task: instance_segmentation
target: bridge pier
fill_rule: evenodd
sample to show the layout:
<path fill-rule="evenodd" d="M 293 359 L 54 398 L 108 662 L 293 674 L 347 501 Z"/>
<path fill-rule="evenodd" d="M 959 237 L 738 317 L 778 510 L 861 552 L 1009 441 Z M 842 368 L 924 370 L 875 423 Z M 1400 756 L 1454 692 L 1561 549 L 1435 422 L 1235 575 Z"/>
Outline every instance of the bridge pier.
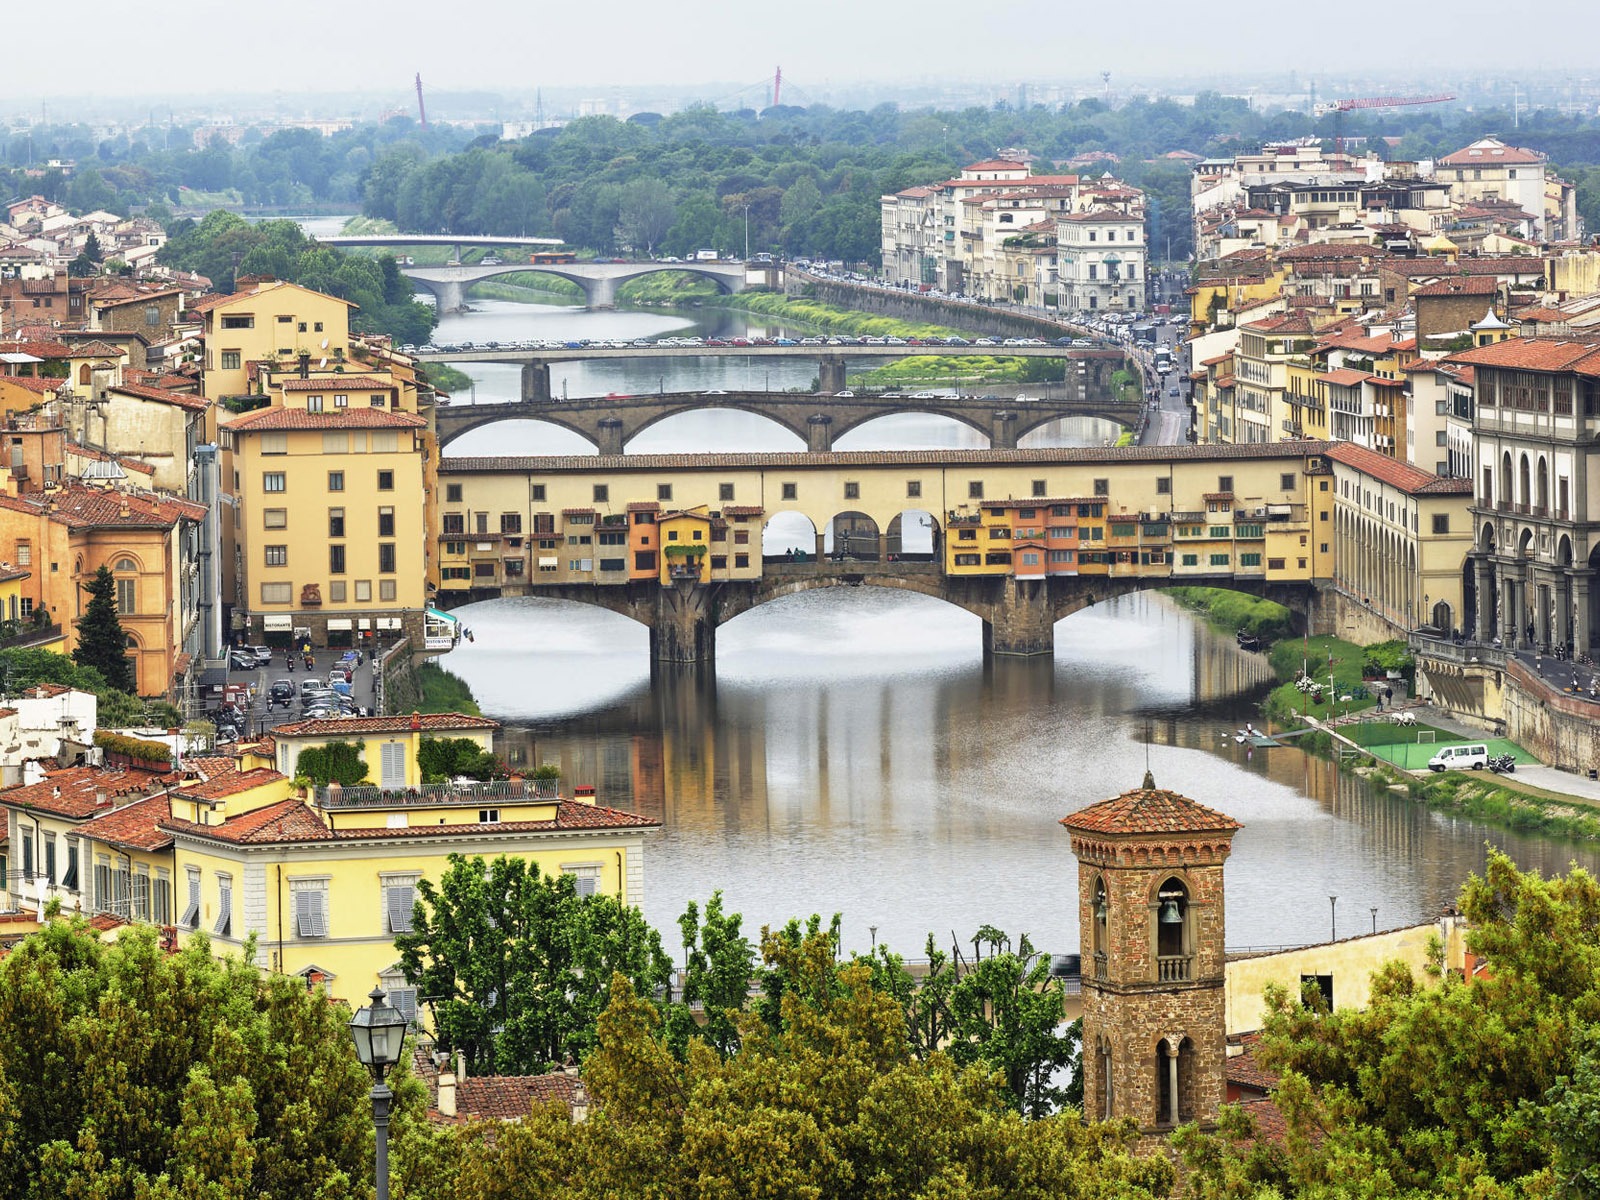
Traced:
<path fill-rule="evenodd" d="M 680 664 L 709 663 L 714 662 L 715 636 L 712 590 L 693 581 L 679 581 L 672 586 L 660 588 L 657 596 L 655 617 L 650 630 L 650 651 L 656 662 Z"/>
<path fill-rule="evenodd" d="M 550 371 L 548 362 L 528 362 L 521 367 L 521 398 L 522 402 L 547 403 L 551 400 Z"/>
<path fill-rule="evenodd" d="M 624 454 L 624 423 L 620 418 L 609 417 L 601 419 L 598 423 L 597 453 L 601 455 L 618 456 Z"/>
<path fill-rule="evenodd" d="M 990 449 L 1016 449 L 1018 445 L 1018 415 L 1015 411 L 998 410 L 993 413 L 990 436 Z"/>
<path fill-rule="evenodd" d="M 616 280 L 603 277 L 578 281 L 584 290 L 587 310 L 613 309 L 616 307 Z"/>
<path fill-rule="evenodd" d="M 826 414 L 814 414 L 807 419 L 807 449 L 811 452 L 826 452 L 832 450 L 832 437 L 831 426 L 833 418 Z"/>
<path fill-rule="evenodd" d="M 983 626 L 984 655 L 1011 655 L 1016 656 L 1053 655 L 1054 610 L 1051 603 L 1048 580 L 1031 580 L 1001 579 L 1000 594 Z"/>
<path fill-rule="evenodd" d="M 830 396 L 846 389 L 846 371 L 845 360 L 840 356 L 823 357 L 819 362 L 819 393 Z"/>

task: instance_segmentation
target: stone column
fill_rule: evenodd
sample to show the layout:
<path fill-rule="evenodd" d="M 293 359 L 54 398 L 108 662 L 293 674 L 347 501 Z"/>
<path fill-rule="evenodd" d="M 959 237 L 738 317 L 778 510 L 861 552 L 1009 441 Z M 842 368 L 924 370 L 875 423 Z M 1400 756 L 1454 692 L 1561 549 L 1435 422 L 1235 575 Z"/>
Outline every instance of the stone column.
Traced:
<path fill-rule="evenodd" d="M 814 561 L 819 562 L 825 561 L 825 550 L 826 532 L 825 531 L 818 531 L 815 535 L 815 544 Z"/>
<path fill-rule="evenodd" d="M 1474 637 L 1480 642 L 1490 642 L 1494 636 L 1494 629 L 1492 597 L 1494 590 L 1495 575 L 1492 562 L 1487 556 L 1480 556 L 1475 561 L 1476 586 L 1475 593 L 1475 611 L 1473 617 Z"/>
<path fill-rule="evenodd" d="M 1165 1042 L 1167 1058 L 1167 1072 L 1169 1092 L 1168 1122 L 1174 1126 L 1179 1125 L 1179 1050 L 1170 1037 Z"/>
<path fill-rule="evenodd" d="M 625 430 L 623 421 L 615 417 L 605 417 L 598 422 L 598 431 L 597 446 L 599 455 L 619 456 L 624 453 Z"/>
<path fill-rule="evenodd" d="M 1017 413 L 1009 410 L 997 410 L 992 415 L 990 442 L 990 449 L 1017 449 L 1018 437 L 1016 432 L 1017 426 Z"/>
<path fill-rule="evenodd" d="M 844 359 L 839 356 L 828 356 L 819 360 L 819 394 L 831 396 L 846 389 L 846 368 Z"/>
<path fill-rule="evenodd" d="M 818 413 L 807 418 L 807 449 L 811 452 L 826 452 L 832 450 L 832 440 L 831 425 L 834 419 L 830 415 Z"/>
<path fill-rule="evenodd" d="M 1589 654 L 1592 648 L 1590 577 L 1587 571 L 1581 573 L 1573 572 L 1570 584 L 1573 626 L 1572 645 L 1575 654 Z"/>
<path fill-rule="evenodd" d="M 584 290 L 587 310 L 615 309 L 616 281 L 609 277 L 578 281 Z"/>
<path fill-rule="evenodd" d="M 550 371 L 548 362 L 528 362 L 521 367 L 521 398 L 522 402 L 547 403 L 551 400 Z"/>
<path fill-rule="evenodd" d="M 714 661 L 715 625 L 711 610 L 711 589 L 692 580 L 684 580 L 660 589 L 650 633 L 651 656 L 657 661 L 682 664 Z"/>
<path fill-rule="evenodd" d="M 1019 580 L 1004 578 L 993 581 L 999 590 L 999 597 L 984 625 L 984 654 L 1029 656 L 1053 654 L 1053 614 L 1047 580 Z"/>

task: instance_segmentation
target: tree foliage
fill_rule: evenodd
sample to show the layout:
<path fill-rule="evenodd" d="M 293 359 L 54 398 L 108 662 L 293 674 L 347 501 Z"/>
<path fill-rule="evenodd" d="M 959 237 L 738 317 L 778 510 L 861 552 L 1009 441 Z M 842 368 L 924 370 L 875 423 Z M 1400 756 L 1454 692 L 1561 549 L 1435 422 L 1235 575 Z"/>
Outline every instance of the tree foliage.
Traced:
<path fill-rule="evenodd" d="M 560 1110 L 539 1110 L 515 1126 L 457 1132 L 441 1154 L 435 1141 L 425 1182 L 411 1175 L 409 1145 L 401 1151 L 402 1170 L 411 1200 L 461 1196 L 484 1200 L 595 1200 L 622 1195 L 677 1200 L 863 1200 L 880 1197 L 926 1200 L 1042 1200 L 1070 1195 L 1133 1199 L 1168 1195 L 1174 1175 L 1166 1160 L 1133 1154 L 1131 1123 L 1083 1124 L 1074 1111 L 1031 1122 L 1011 1108 L 993 1078 L 936 1053 L 923 1060 L 911 1055 L 899 1004 L 874 986 L 866 963 L 837 964 L 828 930 L 803 932 L 799 942 L 769 935 L 765 946 L 788 981 L 776 1027 L 747 1015 L 741 1046 L 726 1058 L 697 1042 L 684 1060 L 673 1054 L 655 1008 L 621 978 L 615 979 L 584 1074 L 592 1098 L 589 1120 L 573 1126 Z"/>
<path fill-rule="evenodd" d="M 115 943 L 103 944 L 85 922 L 56 921 L 26 940 L 0 964 L 0 1194 L 25 1200 L 71 1197 L 165 1200 L 259 1196 L 356 1197 L 363 1195 L 372 1149 L 367 1075 L 355 1057 L 345 1025 L 349 1013 L 293 977 L 265 976 L 241 958 L 217 961 L 202 935 L 177 954 L 164 953 L 150 929 L 125 929 Z"/>
<path fill-rule="evenodd" d="M 368 781 L 368 767 L 357 744 L 343 741 L 333 741 L 320 746 L 307 747 L 301 751 L 296 761 L 296 772 L 310 780 L 315 786 L 324 787 L 335 782 L 344 787 L 360 785 Z"/>
<path fill-rule="evenodd" d="M 1375 974 L 1371 1002 L 1365 1010 L 1309 1008 L 1280 990 L 1273 992 L 1261 1050 L 1262 1063 L 1283 1073 L 1275 1098 L 1291 1129 L 1282 1145 L 1265 1150 L 1242 1112 L 1232 1114 L 1221 1140 L 1190 1135 L 1185 1145 L 1197 1196 L 1414 1197 L 1452 1196 L 1482 1198 L 1591 1196 L 1600 1180 L 1600 1071 L 1600 884 L 1582 868 L 1550 881 L 1518 870 L 1507 856 L 1492 851 L 1484 875 L 1468 880 L 1460 906 L 1470 925 L 1466 943 L 1486 968 L 1468 981 L 1452 973 L 1421 981 L 1397 963 Z"/>
<path fill-rule="evenodd" d="M 586 1055 L 594 1045 L 596 1022 L 607 1001 L 607 985 L 617 972 L 648 996 L 667 984 L 671 968 L 658 937 L 636 909 L 605 893 L 578 896 L 572 875 L 542 873 L 537 865 L 521 858 L 452 856 L 440 881 L 421 880 L 414 930 L 395 939 L 406 978 L 431 1002 L 439 1048 L 463 1052 L 473 1073 L 531 1073 Z"/>
<path fill-rule="evenodd" d="M 457 777 L 465 777 L 483 781 L 491 779 L 498 772 L 499 762 L 492 753 L 469 738 L 436 738 L 424 737 L 420 740 L 417 756 L 418 767 L 424 783 L 439 783 Z"/>
<path fill-rule="evenodd" d="M 71 656 L 78 665 L 98 671 L 111 688 L 128 693 L 136 692 L 136 672 L 127 652 L 127 639 L 119 620 L 116 596 L 116 580 L 108 568 L 102 563 L 90 581 L 82 586 L 90 597 L 77 624 L 77 644 Z"/>
<path fill-rule="evenodd" d="M 98 722 L 100 726 L 113 728 L 152 723 L 168 728 L 181 722 L 181 714 L 170 703 L 161 700 L 143 701 L 127 692 L 111 688 L 99 670 L 78 664 L 71 658 L 45 649 L 25 647 L 0 650 L 0 676 L 8 692 L 15 692 L 42 683 L 59 684 L 95 694 L 98 699 Z"/>

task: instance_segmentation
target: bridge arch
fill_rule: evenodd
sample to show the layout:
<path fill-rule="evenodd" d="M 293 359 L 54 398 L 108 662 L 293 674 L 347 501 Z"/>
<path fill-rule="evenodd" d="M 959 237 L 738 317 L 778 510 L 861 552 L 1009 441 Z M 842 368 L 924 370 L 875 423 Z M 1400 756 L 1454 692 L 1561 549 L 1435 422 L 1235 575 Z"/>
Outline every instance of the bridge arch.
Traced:
<path fill-rule="evenodd" d="M 937 563 L 941 561 L 942 527 L 936 514 L 929 510 L 914 508 L 903 510 L 892 518 L 885 529 L 887 552 L 893 560 L 919 560 L 925 558 Z"/>
<path fill-rule="evenodd" d="M 625 449 L 640 435 L 669 419 L 710 409 L 721 409 L 746 413 L 758 417 L 792 435 L 799 440 L 803 447 L 806 441 L 806 430 L 781 416 L 765 410 L 759 402 L 735 393 L 719 395 L 713 393 L 703 395 L 654 413 L 627 430 L 623 443 Z"/>
<path fill-rule="evenodd" d="M 824 534 L 824 552 L 837 562 L 879 562 L 881 558 L 881 536 L 883 528 L 873 516 L 857 510 L 848 510 L 835 514 L 829 521 Z"/>
<path fill-rule="evenodd" d="M 801 552 L 807 560 L 816 558 L 818 537 L 816 524 L 809 515 L 794 509 L 784 509 L 770 513 L 762 527 L 762 553 L 764 559 L 787 557 L 792 552 Z"/>
<path fill-rule="evenodd" d="M 457 424 L 453 421 L 449 432 L 440 436 L 439 441 L 441 451 L 469 433 L 492 425 L 506 423 L 530 423 L 547 425 L 572 434 L 584 440 L 591 448 L 588 453 L 599 453 L 599 445 L 594 433 L 579 424 L 551 414 L 516 411 L 497 413 L 493 410 L 498 407 L 512 408 L 513 406 L 482 405 L 482 416 L 473 415 Z M 451 409 L 452 414 L 462 410 Z"/>
<path fill-rule="evenodd" d="M 936 404 L 914 401 L 908 406 L 880 412 L 869 412 L 852 421 L 840 422 L 834 426 L 833 435 L 836 447 L 838 441 L 848 435 L 865 436 L 870 427 L 879 422 L 908 416 L 939 417 L 980 434 L 988 444 L 993 442 L 993 428 L 991 423 L 971 413 L 943 408 Z M 866 449 L 858 446 L 853 449 Z"/>

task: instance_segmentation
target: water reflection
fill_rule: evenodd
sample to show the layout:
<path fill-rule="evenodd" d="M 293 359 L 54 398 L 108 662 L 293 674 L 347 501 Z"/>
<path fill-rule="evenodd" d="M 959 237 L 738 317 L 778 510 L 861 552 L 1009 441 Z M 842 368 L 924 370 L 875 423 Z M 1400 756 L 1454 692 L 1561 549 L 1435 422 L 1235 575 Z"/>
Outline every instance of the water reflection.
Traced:
<path fill-rule="evenodd" d="M 804 593 L 747 613 L 721 629 L 716 671 L 650 671 L 643 630 L 605 612 L 536 601 L 500 601 L 469 610 L 478 640 L 445 660 L 472 684 L 485 710 L 508 722 L 505 739 L 514 762 L 558 761 L 568 782 L 595 782 L 603 801 L 664 822 L 648 851 L 646 915 L 661 928 L 717 886 L 756 925 L 814 911 L 845 913 L 849 944 L 866 946 L 868 924 L 898 948 L 917 949 L 930 929 L 944 939 L 990 921 L 1056 950 L 1076 949 L 1075 869 L 1058 817 L 1138 783 L 1148 761 L 1158 781 L 1244 821 L 1229 868 L 1229 944 L 1275 945 L 1318 940 L 1329 935 L 1328 895 L 1339 895 L 1342 930 L 1392 925 L 1430 918 L 1454 898 L 1466 873 L 1481 866 L 1486 838 L 1542 870 L 1564 869 L 1569 850 L 1443 818 L 1364 784 L 1292 749 L 1248 750 L 1232 740 L 1268 681 L 1267 665 L 1154 596 L 1121 598 L 1060 622 L 1055 660 L 982 660 L 977 619 L 927 598 L 863 588 Z"/>

